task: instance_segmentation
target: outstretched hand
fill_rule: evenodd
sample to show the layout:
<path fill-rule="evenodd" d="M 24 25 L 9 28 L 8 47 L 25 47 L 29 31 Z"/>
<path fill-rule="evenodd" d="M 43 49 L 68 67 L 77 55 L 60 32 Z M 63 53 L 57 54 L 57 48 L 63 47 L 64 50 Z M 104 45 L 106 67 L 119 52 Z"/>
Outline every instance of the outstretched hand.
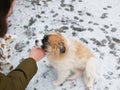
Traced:
<path fill-rule="evenodd" d="M 29 56 L 29 57 L 33 58 L 36 62 L 41 60 L 45 55 L 45 51 L 43 49 L 39 48 L 35 47 L 37 48 L 33 48 L 30 53 Z"/>

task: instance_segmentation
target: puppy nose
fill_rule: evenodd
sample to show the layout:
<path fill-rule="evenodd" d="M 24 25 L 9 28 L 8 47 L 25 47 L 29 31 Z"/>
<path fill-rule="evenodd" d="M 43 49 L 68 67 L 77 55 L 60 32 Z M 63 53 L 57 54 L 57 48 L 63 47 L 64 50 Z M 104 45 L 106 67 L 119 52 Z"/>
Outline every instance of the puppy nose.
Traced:
<path fill-rule="evenodd" d="M 37 40 L 35 40 L 35 44 L 36 44 L 40 41 Z"/>

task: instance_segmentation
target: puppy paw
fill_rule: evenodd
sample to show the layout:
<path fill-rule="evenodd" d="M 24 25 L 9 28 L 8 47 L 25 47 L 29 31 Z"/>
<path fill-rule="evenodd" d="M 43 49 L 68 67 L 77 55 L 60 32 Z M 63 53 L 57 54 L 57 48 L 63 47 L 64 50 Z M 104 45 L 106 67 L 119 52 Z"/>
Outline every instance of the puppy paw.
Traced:
<path fill-rule="evenodd" d="M 69 77 L 66 79 L 71 81 L 77 78 L 75 75 L 73 75 Z"/>
<path fill-rule="evenodd" d="M 46 63 L 46 65 L 48 68 L 52 68 L 54 66 L 50 65 L 52 64 Z"/>
<path fill-rule="evenodd" d="M 63 83 L 57 80 L 55 81 L 53 81 L 53 85 L 56 86 L 61 86 L 62 84 Z"/>
<path fill-rule="evenodd" d="M 68 77 L 67 80 L 71 81 L 75 79 L 74 77 Z"/>
<path fill-rule="evenodd" d="M 86 89 L 84 90 L 93 90 L 93 88 L 91 87 L 86 87 Z"/>

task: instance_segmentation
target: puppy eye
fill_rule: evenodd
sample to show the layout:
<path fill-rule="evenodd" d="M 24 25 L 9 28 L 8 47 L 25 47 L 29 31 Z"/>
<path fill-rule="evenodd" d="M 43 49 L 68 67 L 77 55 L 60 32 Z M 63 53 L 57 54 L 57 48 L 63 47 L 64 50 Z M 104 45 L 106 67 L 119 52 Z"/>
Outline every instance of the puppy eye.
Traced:
<path fill-rule="evenodd" d="M 42 39 L 42 43 L 46 43 L 48 41 L 46 39 Z"/>
<path fill-rule="evenodd" d="M 44 37 L 42 41 L 42 43 L 47 42 L 48 42 L 48 35 L 44 35 Z"/>
<path fill-rule="evenodd" d="M 47 39 L 42 39 L 42 43 L 46 45 L 50 44 L 49 43 Z"/>

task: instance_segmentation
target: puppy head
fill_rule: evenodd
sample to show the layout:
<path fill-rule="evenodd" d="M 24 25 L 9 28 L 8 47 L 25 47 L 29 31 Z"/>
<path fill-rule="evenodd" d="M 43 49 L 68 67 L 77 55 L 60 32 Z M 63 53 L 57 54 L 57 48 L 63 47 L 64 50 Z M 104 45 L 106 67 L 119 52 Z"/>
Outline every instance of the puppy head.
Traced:
<path fill-rule="evenodd" d="M 44 35 L 43 39 L 41 41 L 42 43 L 41 48 L 42 48 L 47 52 L 50 54 L 58 55 L 63 54 L 67 53 L 66 52 L 66 41 L 64 37 L 59 33 L 51 33 Z M 35 42 L 38 43 L 38 41 Z"/>

